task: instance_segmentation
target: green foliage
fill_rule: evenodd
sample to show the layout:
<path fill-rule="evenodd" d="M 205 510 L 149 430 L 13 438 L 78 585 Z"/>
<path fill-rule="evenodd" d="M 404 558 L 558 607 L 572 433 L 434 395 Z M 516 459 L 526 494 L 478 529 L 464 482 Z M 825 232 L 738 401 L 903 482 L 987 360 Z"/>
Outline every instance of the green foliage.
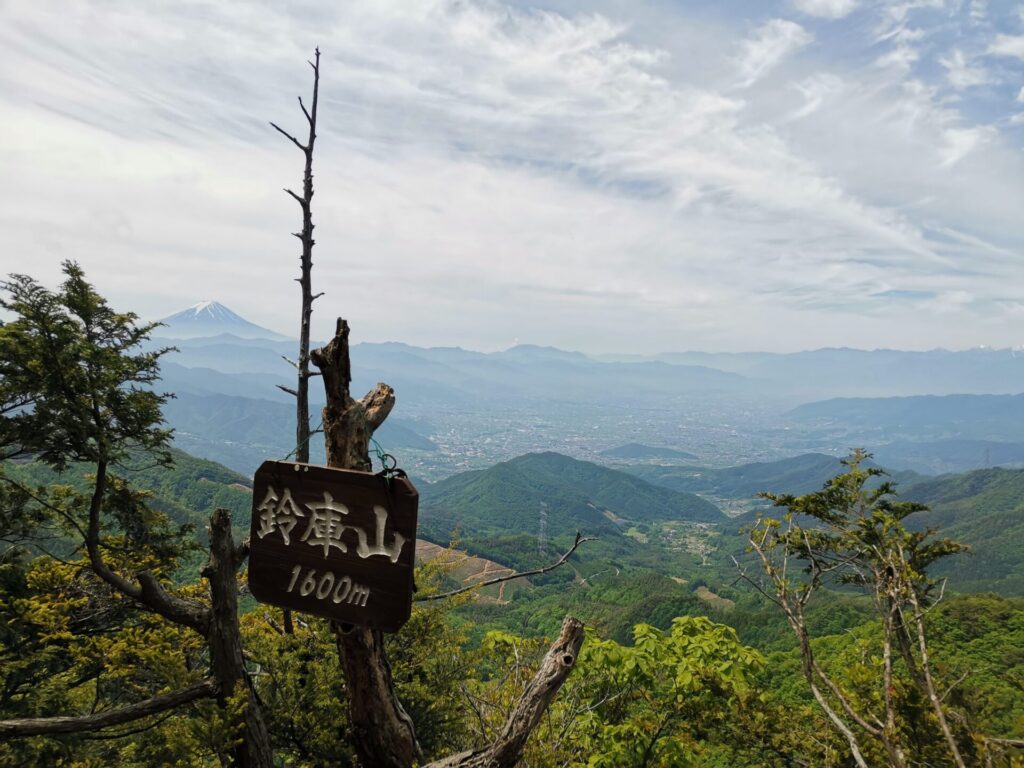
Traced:
<path fill-rule="evenodd" d="M 141 453 L 133 452 L 124 460 L 118 471 L 132 486 L 147 490 L 146 504 L 150 507 L 163 513 L 175 524 L 191 526 L 205 544 L 205 525 L 211 510 L 220 507 L 228 509 L 236 520 L 246 520 L 251 506 L 251 479 L 213 462 L 191 456 L 181 450 L 167 449 L 168 462 L 154 462 Z M 60 473 L 38 460 L 0 464 L 8 479 L 25 488 L 35 488 L 64 485 L 85 494 L 92 486 L 93 468 L 84 463 L 72 463 Z"/>
<path fill-rule="evenodd" d="M 955 680 L 965 675 L 963 682 L 953 689 L 954 700 L 962 707 L 977 730 L 989 736 L 1020 739 L 1024 732 L 1024 599 L 1009 599 L 989 594 L 963 596 L 943 603 L 931 614 L 930 629 L 931 643 L 945 678 Z"/>
<path fill-rule="evenodd" d="M 749 727 L 755 712 L 767 712 L 755 687 L 764 659 L 758 652 L 741 644 L 731 628 L 697 617 L 678 617 L 664 631 L 643 623 L 633 628 L 634 642 L 627 646 L 589 633 L 573 672 L 528 745 L 523 764 L 532 767 L 627 768 L 644 766 L 775 765 L 771 746 L 762 742 L 767 730 Z M 502 631 L 492 631 L 482 640 L 477 667 L 480 677 L 466 682 L 475 708 L 477 740 L 483 743 L 504 720 L 529 677 L 544 649 L 543 641 L 526 640 Z"/>
<path fill-rule="evenodd" d="M 152 495 L 111 472 L 144 454 L 150 465 L 163 466 L 170 460 L 160 409 L 167 397 L 153 391 L 163 350 L 139 351 L 152 326 L 137 324 L 135 315 L 114 312 L 85 280 L 78 266 L 64 263 L 65 282 L 55 293 L 18 274 L 1 286 L 7 295 L 0 303 L 16 317 L 0 327 L 0 454 L 35 459 L 31 464 L 7 462 L 0 469 L 5 519 L 20 520 L 0 563 L 0 610 L 6 630 L 0 636 L 0 710 L 4 715 L 57 716 L 110 709 L 182 687 L 203 677 L 205 645 L 196 634 L 152 616 L 107 583 L 119 574 L 146 571 L 166 585 L 196 543 L 190 526 L 173 524 L 167 515 L 149 505 Z M 81 736 L 16 741 L 1 747 L 0 760 L 20 765 L 106 765 L 201 764 L 222 750 L 230 734 L 206 729 L 205 736 L 182 736 L 194 730 L 189 707 L 164 718 L 138 724 L 144 732 L 127 744 Z M 181 596 L 195 599 L 197 589 L 181 589 Z"/>
<path fill-rule="evenodd" d="M 578 527 L 600 535 L 565 567 L 516 592 L 512 603 L 466 599 L 417 605 L 409 624 L 387 640 L 394 682 L 429 759 L 486 742 L 507 718 L 566 611 L 583 618 L 591 629 L 573 673 L 528 745 L 523 765 L 543 767 L 847 765 L 848 748 L 812 699 L 789 619 L 724 585 L 723 553 L 707 565 L 664 540 L 665 525 L 683 520 L 723 520 L 714 506 L 686 493 L 653 487 L 631 476 L 553 454 L 537 454 L 436 484 L 424 491 L 424 528 L 442 541 L 457 526 L 469 551 L 515 567 L 551 563 Z M 212 506 L 229 507 L 242 521 L 251 502 L 248 478 L 169 449 L 159 413 L 166 399 L 153 390 L 161 351 L 138 352 L 150 328 L 109 309 L 71 263 L 60 291 L 48 292 L 26 276 L 12 276 L 3 305 L 16 319 L 0 327 L 0 456 L 0 526 L 8 546 L 0 560 L 0 718 L 61 715 L 115 708 L 204 678 L 210 659 L 203 637 L 144 612 L 98 577 L 81 544 L 92 541 L 114 574 L 149 572 L 180 597 L 201 602 L 207 590 L 196 578 L 196 539 Z M 932 651 L 931 667 L 968 760 L 983 760 L 983 736 L 1021 738 L 1024 726 L 1024 603 L 987 594 L 936 601 L 932 569 L 960 546 L 928 535 L 930 522 L 949 524 L 990 548 L 1005 584 L 1013 584 L 1023 473 L 985 472 L 923 486 L 915 501 L 896 501 L 884 479 L 860 457 L 816 494 L 771 497 L 789 516 L 757 530 L 800 565 L 781 579 L 791 597 L 816 596 L 799 610 L 814 655 L 852 706 L 874 715 L 887 707 L 882 636 L 895 630 L 877 610 L 912 596 L 922 603 L 902 618 L 905 627 L 920 619 Z M 279 762 L 289 766 L 351 765 L 354 760 L 335 640 L 326 622 L 301 616 L 292 635 L 283 632 L 276 612 L 249 602 L 241 623 L 246 654 Z M 0 764 L 32 766 L 205 766 L 230 761 L 247 697 L 240 688 L 223 702 L 205 701 L 92 738 L 77 736 L 13 740 L 0 745 Z M 943 764 L 944 746 L 913 669 L 897 669 L 888 692 L 896 709 L 898 734 L 918 763 Z M 431 563 L 416 574 L 421 593 L 435 591 L 450 578 L 443 563 Z M 542 501 L 548 506 L 548 553 L 537 551 L 536 527 Z M 737 602 L 706 603 L 693 594 L 698 584 Z M 886 759 L 874 742 L 865 749 L 873 765 Z M 1006 755 L 992 757 L 995 766 L 1011 766 Z M 728 525 L 708 535 L 718 543 Z"/>
<path fill-rule="evenodd" d="M 918 527 L 939 527 L 949 535 L 970 545 L 970 552 L 937 569 L 936 574 L 950 577 L 952 587 L 964 591 L 994 591 L 1008 595 L 1024 594 L 1024 507 L 1024 471 L 994 468 L 939 478 L 915 485 L 907 494 L 908 498 L 927 504 L 930 509 L 919 516 Z"/>
<path fill-rule="evenodd" d="M 693 595 L 689 585 L 680 584 L 665 576 L 645 569 L 632 569 L 617 576 L 614 571 L 597 572 L 587 584 L 574 583 L 570 585 L 556 584 L 531 589 L 528 593 L 519 593 L 513 601 L 506 605 L 484 602 L 472 602 L 456 609 L 455 615 L 465 619 L 470 636 L 477 641 L 488 630 L 499 628 L 529 636 L 554 634 L 567 612 L 576 616 L 601 632 L 603 636 L 625 643 L 631 641 L 634 624 L 649 623 L 663 629 L 668 628 L 673 618 L 683 615 L 703 615 L 711 612 L 708 605 Z"/>
<path fill-rule="evenodd" d="M 0 568 L 0 711 L 3 717 L 48 717 L 110 708 L 185 686 L 202 677 L 201 642 L 196 634 L 139 611 L 132 603 L 110 592 L 81 561 L 60 562 L 41 556 L 33 560 L 5 561 Z M 109 732 L 110 739 L 96 741 L 84 735 L 12 740 L 0 746 L 0 764 L 42 768 L 59 764 L 88 765 L 150 766 L 156 764 L 202 765 L 203 755 L 212 759 L 216 744 L 209 738 L 183 738 L 194 723 L 195 709 L 184 708 L 165 719 L 154 718 Z M 142 727 L 143 733 L 124 739 L 111 738 L 120 730 L 135 732 Z M 128 567 L 147 565 L 137 561 L 116 563 Z"/>
<path fill-rule="evenodd" d="M 63 270 L 67 278 L 57 293 L 48 290 L 26 275 L 14 275 L 0 286 L 9 296 L 0 300 L 0 306 L 17 317 L 0 327 L 0 404 L 4 417 L 0 422 L 0 445 L 9 451 L 28 452 L 60 470 L 72 461 L 94 462 L 123 460 L 131 447 L 141 447 L 159 457 L 171 433 L 161 427 L 160 407 L 168 396 L 155 393 L 150 387 L 158 378 L 158 358 L 168 350 L 137 351 L 155 324 L 136 325 L 136 315 L 115 313 L 85 280 L 80 267 L 66 261 Z"/>
<path fill-rule="evenodd" d="M 423 524 L 435 540 L 446 542 L 456 527 L 464 538 L 516 531 L 529 532 L 536 536 L 541 505 L 546 505 L 548 531 L 550 536 L 571 535 L 578 529 L 590 534 L 606 533 L 621 536 L 619 524 L 614 520 L 721 520 L 721 513 L 713 504 L 693 495 L 653 486 L 624 473 L 550 452 L 526 455 L 481 471 L 461 473 L 423 489 Z"/>
<path fill-rule="evenodd" d="M 868 455 L 856 449 L 845 463 L 849 470 L 831 479 L 820 491 L 800 496 L 763 494 L 786 512 L 782 518 L 761 517 L 751 529 L 749 541 L 764 579 L 758 587 L 779 606 L 798 641 L 802 673 L 816 700 L 836 729 L 850 744 L 850 753 L 860 761 L 883 761 L 894 768 L 905 766 L 908 755 L 927 763 L 951 761 L 961 766 L 974 749 L 962 716 L 954 718 L 954 704 L 939 695 L 945 677 L 928 650 L 926 610 L 937 599 L 936 580 L 927 572 L 935 563 L 965 548 L 951 539 L 934 538 L 931 530 L 908 530 L 904 520 L 928 508 L 919 503 L 895 500 L 892 483 L 881 479 L 883 470 L 864 465 Z M 826 583 L 854 586 L 870 598 L 878 624 L 864 625 L 855 642 L 843 641 L 833 672 L 823 667 L 809 631 L 805 608 Z M 868 487 L 871 479 L 879 479 L 878 487 Z"/>
<path fill-rule="evenodd" d="M 610 641 L 592 641 L 580 656 L 585 678 L 595 677 L 599 682 L 593 693 L 606 696 L 621 692 L 621 700 L 596 708 L 582 730 L 582 746 L 590 755 L 586 764 L 595 768 L 624 768 L 632 766 L 702 765 L 700 736 L 732 708 L 739 706 L 751 689 L 751 678 L 764 664 L 763 656 L 740 643 L 733 629 L 702 618 L 682 617 L 674 619 L 668 633 L 642 623 L 634 628 L 634 646 L 626 647 Z"/>
<path fill-rule="evenodd" d="M 345 698 L 341 687 L 344 679 L 328 622 L 304 616 L 292 635 L 284 634 L 272 608 L 263 607 L 242 616 L 244 646 L 259 670 L 255 680 L 278 758 L 293 766 L 350 765 L 354 759 Z M 399 632 L 387 637 L 387 651 L 399 699 L 417 726 L 417 737 L 426 756 L 435 758 L 460 749 L 467 731 L 467 705 L 462 693 L 462 681 L 473 674 L 468 668 L 470 656 L 461 652 L 465 638 L 446 618 L 451 606 L 442 601 L 415 605 L 412 616 Z M 436 566 L 429 564 L 417 570 L 417 582 L 426 593 L 433 590 L 441 575 Z"/>

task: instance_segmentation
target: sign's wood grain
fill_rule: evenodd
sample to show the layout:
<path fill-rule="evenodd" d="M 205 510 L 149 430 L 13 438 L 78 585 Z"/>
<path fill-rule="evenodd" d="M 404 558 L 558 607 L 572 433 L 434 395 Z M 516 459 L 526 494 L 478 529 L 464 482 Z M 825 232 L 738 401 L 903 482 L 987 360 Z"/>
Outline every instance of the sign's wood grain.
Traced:
<path fill-rule="evenodd" d="M 255 475 L 251 525 L 248 586 L 254 597 L 261 602 L 350 623 L 394 632 L 408 620 L 411 610 L 418 502 L 418 493 L 406 477 L 392 477 L 388 482 L 381 475 L 291 462 L 265 461 Z"/>

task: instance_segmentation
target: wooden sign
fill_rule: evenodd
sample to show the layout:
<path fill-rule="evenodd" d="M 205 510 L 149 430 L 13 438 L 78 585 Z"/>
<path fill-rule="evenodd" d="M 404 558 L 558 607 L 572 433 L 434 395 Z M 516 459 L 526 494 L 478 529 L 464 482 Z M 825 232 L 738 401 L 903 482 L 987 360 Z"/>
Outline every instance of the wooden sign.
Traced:
<path fill-rule="evenodd" d="M 418 502 L 418 493 L 407 477 L 393 476 L 387 481 L 382 475 L 290 462 L 266 461 L 255 474 L 251 525 L 248 584 L 253 597 L 263 602 L 348 623 L 395 631 L 408 620 L 411 610 Z"/>

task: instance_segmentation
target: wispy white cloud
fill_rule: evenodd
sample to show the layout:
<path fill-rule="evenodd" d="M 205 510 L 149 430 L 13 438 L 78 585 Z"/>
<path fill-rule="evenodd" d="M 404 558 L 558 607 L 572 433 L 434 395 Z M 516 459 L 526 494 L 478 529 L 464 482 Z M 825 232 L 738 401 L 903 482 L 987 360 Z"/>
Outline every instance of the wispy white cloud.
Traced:
<path fill-rule="evenodd" d="M 920 56 L 917 49 L 908 45 L 900 44 L 876 59 L 876 65 L 880 67 L 891 68 L 901 72 L 908 72 L 918 60 Z"/>
<path fill-rule="evenodd" d="M 968 88 L 988 84 L 991 80 L 990 75 L 983 67 L 971 66 L 961 50 L 955 48 L 948 57 L 943 58 L 939 61 L 947 69 L 947 78 L 951 86 L 957 90 L 964 90 Z"/>
<path fill-rule="evenodd" d="M 742 42 L 738 65 L 741 81 L 739 86 L 746 89 L 763 77 L 791 54 L 807 45 L 813 40 L 813 36 L 800 25 L 793 21 L 782 19 L 771 19 L 756 30 L 755 34 Z"/>
<path fill-rule="evenodd" d="M 873 335 L 895 345 L 971 344 L 1008 334 L 991 297 L 1024 302 L 1018 264 L 1024 236 L 1019 220 L 1024 174 L 1020 152 L 948 99 L 946 82 L 913 80 L 899 67 L 867 68 L 838 59 L 799 24 L 775 18 L 700 28 L 700 60 L 692 55 L 695 20 L 655 7 L 661 35 L 624 16 L 517 9 L 494 1 L 273 6 L 230 0 L 160 5 L 119 2 L 67 5 L 42 1 L 5 10 L 10 24 L 0 25 L 0 157 L 7 181 L 0 189 L 3 273 L 26 262 L 54 277 L 60 257 L 75 256 L 122 305 L 157 316 L 211 295 L 267 326 L 291 328 L 295 296 L 266 287 L 293 285 L 295 211 L 279 189 L 298 180 L 301 158 L 265 124 L 302 125 L 293 96 L 308 89 L 306 57 L 317 42 L 325 51 L 317 167 L 317 289 L 328 291 L 314 319 L 323 334 L 336 307 L 372 337 L 495 348 L 519 338 L 580 348 L 783 347 L 865 343 Z M 936 297 L 970 294 L 957 323 L 937 323 L 939 306 L 906 309 L 882 297 L 884 291 L 919 290 Z M 883 45 L 921 45 L 917 55 L 931 55 L 907 17 Z M 876 54 L 869 36 L 860 54 L 869 60 Z"/>
<path fill-rule="evenodd" d="M 881 16 L 876 35 L 877 39 L 882 40 L 889 39 L 899 34 L 906 29 L 913 14 L 920 11 L 933 11 L 943 9 L 946 0 L 908 0 L 898 1 L 888 0 L 879 4 Z M 923 30 L 917 30 L 914 34 L 922 34 Z"/>
<path fill-rule="evenodd" d="M 802 81 L 794 83 L 794 88 L 804 97 L 804 103 L 790 115 L 789 120 L 798 120 L 809 116 L 821 108 L 826 99 L 835 95 L 843 88 L 843 81 L 838 77 L 828 73 L 812 76 Z"/>
<path fill-rule="evenodd" d="M 989 47 L 989 53 L 996 55 L 1024 59 L 1024 35 L 997 34 Z"/>
<path fill-rule="evenodd" d="M 986 127 L 967 127 L 965 128 L 947 128 L 943 133 L 945 144 L 941 151 L 941 167 L 948 168 L 960 161 L 978 147 L 980 143 L 993 136 L 993 129 Z"/>
<path fill-rule="evenodd" d="M 792 0 L 793 7 L 803 13 L 813 16 L 834 19 L 843 18 L 851 13 L 858 6 L 858 0 Z"/>

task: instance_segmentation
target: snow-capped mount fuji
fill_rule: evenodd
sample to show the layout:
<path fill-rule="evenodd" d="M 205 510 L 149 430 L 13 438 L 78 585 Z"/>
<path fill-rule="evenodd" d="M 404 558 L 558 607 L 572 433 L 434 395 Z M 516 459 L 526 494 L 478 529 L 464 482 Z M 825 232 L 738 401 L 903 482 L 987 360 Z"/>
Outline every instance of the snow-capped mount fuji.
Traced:
<path fill-rule="evenodd" d="M 258 339 L 283 340 L 287 337 L 246 320 L 219 302 L 213 301 L 202 301 L 186 309 L 164 318 L 160 321 L 165 326 L 156 329 L 153 334 L 168 338 L 187 339 L 217 336 L 227 334 L 246 339 Z"/>

